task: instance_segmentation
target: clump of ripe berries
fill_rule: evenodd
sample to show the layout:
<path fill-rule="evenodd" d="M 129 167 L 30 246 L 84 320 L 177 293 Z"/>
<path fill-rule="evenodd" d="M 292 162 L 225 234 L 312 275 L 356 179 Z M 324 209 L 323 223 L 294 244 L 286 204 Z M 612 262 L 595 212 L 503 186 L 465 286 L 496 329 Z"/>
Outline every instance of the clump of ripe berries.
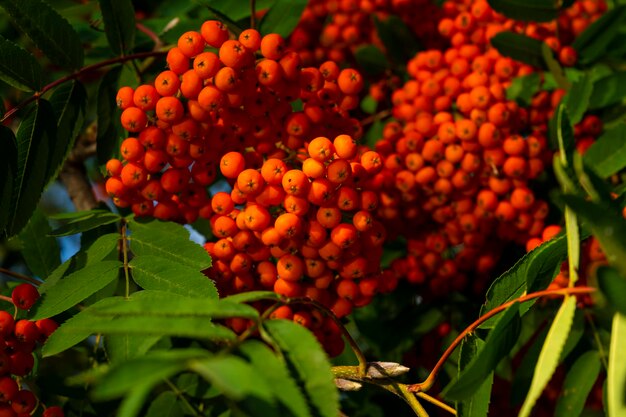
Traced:
<path fill-rule="evenodd" d="M 45 341 L 57 328 L 58 324 L 53 319 L 45 319 L 34 321 L 24 319 L 16 320 L 12 314 L 0 309 L 0 416 L 7 417 L 21 417 L 30 416 L 40 403 L 32 391 L 21 387 L 21 379 L 31 373 L 35 361 L 33 353 L 37 346 Z M 12 291 L 11 298 L 17 310 L 29 310 L 39 298 L 39 293 L 33 285 L 25 283 L 17 286 Z M 63 417 L 64 413 L 60 407 L 55 406 L 44 409 L 43 417 Z"/>

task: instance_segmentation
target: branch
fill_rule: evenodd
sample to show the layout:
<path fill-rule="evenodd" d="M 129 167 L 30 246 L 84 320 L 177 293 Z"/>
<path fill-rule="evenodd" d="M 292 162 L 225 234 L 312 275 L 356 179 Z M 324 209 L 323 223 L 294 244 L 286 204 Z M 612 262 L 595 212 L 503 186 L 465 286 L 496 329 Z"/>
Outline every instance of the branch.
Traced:
<path fill-rule="evenodd" d="M 41 281 L 37 280 L 36 279 L 10 270 L 5 268 L 0 267 L 0 273 L 7 275 L 20 280 L 25 281 L 34 285 L 37 286 L 41 285 Z"/>

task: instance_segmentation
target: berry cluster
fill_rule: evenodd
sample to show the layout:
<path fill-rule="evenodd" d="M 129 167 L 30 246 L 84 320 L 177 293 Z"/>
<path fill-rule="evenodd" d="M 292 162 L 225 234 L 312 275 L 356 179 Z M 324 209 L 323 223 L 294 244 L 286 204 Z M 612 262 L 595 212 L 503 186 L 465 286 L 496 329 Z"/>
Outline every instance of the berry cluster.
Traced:
<path fill-rule="evenodd" d="M 359 148 L 351 136 L 340 135 L 331 140 L 325 137 L 316 137 L 291 159 L 284 160 L 273 158 L 265 160 L 260 168 L 246 168 L 244 155 L 236 152 L 228 153 L 221 158 L 220 169 L 223 176 L 233 181 L 232 193 L 220 192 L 212 197 L 211 204 L 214 214 L 210 220 L 213 235 L 219 240 L 207 243 L 206 248 L 214 260 L 207 274 L 215 280 L 222 295 L 261 289 L 269 289 L 288 297 L 307 297 L 329 308 L 339 317 L 347 316 L 354 307 L 366 305 L 378 291 L 391 291 L 395 285 L 393 281 L 380 282 L 380 261 L 386 232 L 374 214 L 379 201 L 372 180 L 382 168 L 380 155 L 376 152 Z M 279 313 L 315 330 L 323 323 L 310 319 L 311 312 L 305 308 L 289 316 L 284 308 Z"/>
<path fill-rule="evenodd" d="M 242 152 L 248 165 L 256 165 L 268 158 L 283 158 L 287 151 L 298 149 L 307 141 L 318 136 L 334 136 L 344 133 L 360 136 L 360 126 L 347 112 L 359 105 L 357 96 L 363 84 L 360 74 L 352 69 L 340 69 L 335 63 L 327 62 L 318 67 L 303 67 L 299 54 L 288 50 L 285 40 L 277 34 L 262 36 L 254 28 L 243 31 L 237 39 L 232 39 L 225 25 L 217 21 L 205 21 L 199 31 L 185 32 L 167 55 L 168 70 L 161 72 L 152 83 L 133 88 L 126 86 L 119 89 L 116 102 L 122 110 L 121 123 L 132 135 L 121 143 L 122 160 L 112 159 L 106 165 L 109 177 L 104 187 L 118 207 L 131 207 L 136 215 L 192 223 L 199 215 L 208 219 L 212 214 L 206 188 L 218 179 L 218 166 L 221 156 L 231 152 Z"/>
<path fill-rule="evenodd" d="M 4 348 L 0 349 L 0 417 L 26 417 L 31 415 L 38 405 L 38 399 L 32 391 L 21 387 L 20 379 L 31 373 L 34 365 L 33 352 L 39 343 L 43 343 L 59 325 L 51 319 L 45 319 L 34 321 L 23 319 L 16 321 L 8 311 L 0 310 L 0 345 Z M 20 284 L 12 290 L 11 298 L 16 309 L 29 310 L 35 303 L 40 296 L 37 290 L 32 284 Z M 59 406 L 47 407 L 43 412 L 43 417 L 63 417 L 64 413 Z"/>
<path fill-rule="evenodd" d="M 444 17 L 438 24 L 438 31 L 450 41 L 451 46 L 445 50 L 433 49 L 420 52 L 406 66 L 412 78 L 392 94 L 392 115 L 396 120 L 386 124 L 383 135 L 376 148 L 384 158 L 384 168 L 381 172 L 380 206 L 378 213 L 389 230 L 408 239 L 408 256 L 392 263 L 393 273 L 414 283 L 425 283 L 435 296 L 466 288 L 469 275 L 477 277 L 472 283 L 476 291 L 482 292 L 490 271 L 495 267 L 505 243 L 514 242 L 521 245 L 543 233 L 548 204 L 535 197 L 530 182 L 542 173 L 545 166 L 551 162 L 552 154 L 547 145 L 547 121 L 563 94 L 562 90 L 541 94 L 528 110 L 507 99 L 506 90 L 513 77 L 530 74 L 534 68 L 502 56 L 488 41 L 503 29 L 521 32 L 540 38 L 552 46 L 559 45 L 559 54 L 581 29 L 598 17 L 603 8 L 599 2 L 582 2 L 597 4 L 593 14 L 588 6 L 574 7 L 579 24 L 560 27 L 557 36 L 555 23 L 523 25 L 494 12 L 486 1 L 458 1 L 443 3 Z M 576 129 L 580 149 L 589 145 L 602 128 L 596 116 L 589 116 Z"/>

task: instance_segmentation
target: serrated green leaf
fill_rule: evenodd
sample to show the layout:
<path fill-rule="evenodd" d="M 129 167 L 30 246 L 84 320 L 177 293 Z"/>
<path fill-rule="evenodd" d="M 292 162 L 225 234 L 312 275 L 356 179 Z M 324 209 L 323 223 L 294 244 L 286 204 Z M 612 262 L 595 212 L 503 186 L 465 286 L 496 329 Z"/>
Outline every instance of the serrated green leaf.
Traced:
<path fill-rule="evenodd" d="M 443 393 L 444 397 L 454 400 L 463 400 L 469 398 L 474 395 L 481 386 L 483 381 L 494 371 L 498 364 L 504 357 L 508 355 L 515 344 L 519 333 L 520 326 L 519 303 L 515 303 L 503 313 L 496 324 L 487 337 L 484 345 L 460 374 L 451 384 L 447 386 Z"/>
<path fill-rule="evenodd" d="M 592 110 L 600 109 L 614 105 L 623 101 L 626 96 L 626 72 L 614 72 L 607 76 L 596 81 L 594 85 L 593 90 L 589 104 L 589 108 Z"/>
<path fill-rule="evenodd" d="M 552 376 L 557 366 L 564 345 L 567 339 L 573 320 L 576 307 L 576 297 L 570 296 L 565 299 L 558 312 L 549 330 L 544 344 L 535 367 L 535 371 L 528 394 L 521 408 L 519 417 L 528 417 L 535 403 Z"/>
<path fill-rule="evenodd" d="M 402 66 L 406 66 L 406 63 L 416 55 L 422 48 L 419 41 L 412 30 L 409 28 L 399 16 L 391 15 L 384 18 L 380 18 L 374 14 L 373 18 L 376 32 L 384 46 L 386 52 L 395 65 Z"/>
<path fill-rule="evenodd" d="M 51 317 L 69 309 L 106 286 L 118 278 L 118 274 L 119 268 L 123 265 L 118 261 L 103 261 L 101 262 L 92 264 L 76 271 L 48 287 L 46 292 L 42 296 L 38 303 L 33 308 L 33 313 L 32 320 L 36 320 Z"/>
<path fill-rule="evenodd" d="M 591 146 L 585 153 L 583 157 L 585 163 L 589 166 L 602 178 L 607 178 L 626 167 L 626 124 L 621 123 L 605 131 Z"/>
<path fill-rule="evenodd" d="M 602 58 L 606 52 L 609 45 L 622 28 L 624 20 L 626 17 L 626 6 L 619 5 L 604 14 L 594 22 L 581 34 L 575 39 L 572 45 L 577 51 L 580 64 L 590 64 Z"/>
<path fill-rule="evenodd" d="M 78 80 L 74 80 L 60 86 L 55 90 L 50 98 L 50 103 L 56 116 L 57 124 L 57 141 L 49 160 L 48 175 L 51 181 L 55 179 L 70 151 L 73 149 L 75 141 L 82 127 L 85 118 L 87 102 L 87 93 L 83 85 Z"/>
<path fill-rule="evenodd" d="M 151 403 L 144 417 L 178 417 L 184 415 L 184 411 L 181 403 L 175 393 L 171 391 L 167 391 L 159 394 Z"/>
<path fill-rule="evenodd" d="M 46 2 L 42 0 L 0 0 L 0 4 L 20 29 L 24 31 L 43 53 L 53 62 L 63 67 L 76 70 L 82 66 L 84 57 L 83 48 L 79 36 L 67 20 L 60 15 Z"/>
<path fill-rule="evenodd" d="M 307 0 L 276 0 L 272 6 L 264 16 L 259 24 L 259 30 L 262 35 L 270 33 L 276 33 L 286 38 L 290 34 L 297 25 L 304 10 L 307 4 Z"/>
<path fill-rule="evenodd" d="M 264 323 L 264 327 L 270 336 L 283 351 L 292 371 L 292 375 L 302 387 L 313 414 L 322 417 L 335 417 L 339 408 L 339 398 L 337 390 L 333 382 L 333 375 L 327 358 L 319 343 L 311 333 L 303 327 L 291 321 L 285 320 L 269 320 Z"/>
<path fill-rule="evenodd" d="M 270 350 L 268 346 L 259 341 L 249 340 L 239 346 L 239 350 L 246 356 L 253 368 L 257 370 L 265 380 L 266 385 L 272 387 L 278 401 L 296 417 L 307 417 L 311 416 L 306 399 L 294 380 L 290 376 L 286 364 L 282 361 Z"/>
<path fill-rule="evenodd" d="M 603 294 L 614 308 L 622 314 L 626 315 L 626 281 L 614 268 L 607 266 L 600 266 L 596 271 L 596 276 L 598 283 L 598 285 Z"/>
<path fill-rule="evenodd" d="M 202 299 L 182 296 L 163 291 L 146 290 L 133 293 L 130 297 L 113 304 L 90 310 L 93 315 L 131 316 L 174 317 L 191 317 L 202 318 L 208 322 L 211 318 L 220 319 L 235 317 L 254 319 L 259 317 L 258 311 L 254 308 L 245 304 L 234 303 L 225 299 L 220 300 Z"/>
<path fill-rule="evenodd" d="M 38 91 L 42 85 L 42 74 L 41 67 L 34 57 L 28 52 L 16 44 L 0 36 L 0 54 L 3 58 L 0 62 L 0 79 L 11 86 L 24 91 Z"/>
<path fill-rule="evenodd" d="M 626 242 L 623 238 L 626 234 L 626 222 L 619 212 L 617 212 L 605 203 L 599 203 L 587 201 L 582 197 L 575 195 L 563 195 L 560 199 L 580 217 L 598 240 L 610 264 L 618 269 L 622 276 L 626 276 Z"/>
<path fill-rule="evenodd" d="M 181 225 L 171 222 L 165 222 L 154 220 L 147 220 L 133 219 L 130 223 L 130 232 L 131 251 L 137 256 L 155 256 L 177 262 L 197 270 L 203 270 L 211 266 L 211 259 L 207 252 L 199 245 L 193 242 L 189 238 L 189 232 Z"/>
<path fill-rule="evenodd" d="M 460 417 L 486 417 L 489 407 L 494 374 L 491 372 L 480 385 L 478 389 L 472 397 L 466 400 L 457 403 L 457 415 Z M 485 342 L 473 334 L 467 337 L 461 344 L 459 358 L 459 375 L 464 371 L 481 349 L 484 348 Z"/>
<path fill-rule="evenodd" d="M 557 402 L 555 413 L 555 417 L 578 417 L 581 413 L 583 409 L 587 398 L 596 381 L 601 369 L 601 362 L 597 351 L 587 351 L 578 357 L 569 370 L 565 379 L 561 394 Z"/>
<path fill-rule="evenodd" d="M 116 99 L 120 77 L 122 72 L 122 66 L 116 66 L 103 76 L 98 88 L 97 97 L 97 117 L 98 121 L 97 128 L 97 153 L 98 161 L 102 166 L 111 158 L 115 156 L 119 152 L 120 140 L 120 123 L 119 119 L 121 114 L 118 109 L 116 103 Z"/>
<path fill-rule="evenodd" d="M 611 337 L 607 375 L 606 394 L 606 408 L 608 417 L 623 417 L 626 413 L 626 356 L 623 354 L 626 350 L 626 316 L 616 312 L 613 318 L 611 330 Z"/>
<path fill-rule="evenodd" d="M 570 123 L 574 125 L 578 124 L 582 119 L 589 106 L 594 87 L 592 75 L 587 71 L 582 78 L 576 82 L 573 83 L 570 90 L 564 98 L 564 103 L 570 119 Z"/>
<path fill-rule="evenodd" d="M 268 402 L 273 402 L 273 396 L 272 392 L 265 382 L 258 370 L 242 359 L 235 356 L 217 356 L 208 359 L 192 361 L 189 365 L 189 369 L 199 374 L 213 385 L 226 396 L 236 401 L 241 401 L 250 396 L 254 396 Z"/>
<path fill-rule="evenodd" d="M 171 293 L 191 297 L 205 299 L 218 299 L 218 294 L 214 282 L 198 270 L 171 260 L 149 255 L 135 257 L 130 263 L 133 280 L 141 287 L 148 290 L 158 290 L 167 291 Z"/>
<path fill-rule="evenodd" d="M 542 51 L 543 42 L 523 35 L 508 31 L 503 31 L 491 38 L 491 45 L 494 47 L 503 55 L 538 68 L 545 69 L 546 67 Z"/>
<path fill-rule="evenodd" d="M 100 210 L 95 213 L 95 210 L 91 216 L 81 218 L 70 222 L 52 231 L 49 235 L 57 237 L 73 235 L 94 229 L 101 226 L 114 223 L 121 220 L 121 216 L 115 213 Z"/>
<path fill-rule="evenodd" d="M 109 44 L 111 48 L 116 55 L 123 55 L 129 52 L 133 49 L 135 37 L 135 12 L 131 0 L 98 0 L 99 2 L 105 29 L 105 33 Z"/>
<path fill-rule="evenodd" d="M 357 48 L 354 53 L 354 56 L 357 62 L 358 67 L 364 71 L 367 74 L 371 76 L 376 76 L 385 72 L 389 67 L 389 62 L 385 55 L 379 48 L 374 45 L 364 45 Z"/>
<path fill-rule="evenodd" d="M 511 84 L 506 91 L 507 99 L 516 101 L 521 105 L 530 106 L 532 98 L 539 90 L 541 86 L 541 78 L 539 73 L 535 72 L 527 75 L 516 77 L 512 80 Z"/>
<path fill-rule="evenodd" d="M 249 303 L 257 301 L 266 300 L 270 300 L 281 301 L 281 296 L 276 293 L 272 291 L 251 291 L 249 292 L 245 292 L 228 296 L 221 299 L 224 301 L 229 301 L 235 303 Z"/>
<path fill-rule="evenodd" d="M 562 235 L 544 243 L 532 251 L 523 256 L 514 266 L 496 279 L 487 291 L 486 302 L 481 308 L 481 316 L 496 307 L 519 297 L 525 293 L 545 289 L 557 274 L 561 264 L 566 259 L 567 253 L 566 237 Z M 497 316 L 484 322 L 479 328 L 491 328 L 496 324 Z M 520 314 L 524 314 L 532 304 L 532 302 L 520 305 Z"/>
<path fill-rule="evenodd" d="M 107 335 L 104 339 L 104 344 L 107 355 L 107 357 L 111 363 L 117 363 L 126 361 L 134 358 L 143 356 L 147 352 L 160 340 L 161 336 L 129 335 L 124 334 L 122 335 Z"/>
<path fill-rule="evenodd" d="M 17 171 L 15 176 L 10 218 L 8 226 L 8 235 L 11 236 L 19 233 L 28 221 L 34 210 L 49 179 L 47 176 L 48 156 L 54 147 L 56 139 L 56 126 L 52 109 L 50 105 L 46 100 L 40 99 L 37 104 L 20 124 L 17 133 Z"/>
<path fill-rule="evenodd" d="M 0 144 L 2 151 L 0 154 L 0 232 L 4 232 L 11 215 L 13 206 L 12 195 L 14 187 L 14 182 L 17 175 L 17 144 L 15 136 L 12 130 L 5 126 L 0 124 Z"/>
<path fill-rule="evenodd" d="M 22 255 L 28 267 L 33 274 L 44 279 L 48 277 L 60 264 L 60 249 L 57 240 L 47 235 L 51 229 L 49 224 L 44 214 L 37 208 L 29 222 L 19 235 L 22 245 Z"/>
<path fill-rule="evenodd" d="M 556 2 L 551 2 L 543 0 L 488 0 L 489 5 L 497 12 L 516 20 L 535 22 L 550 22 L 558 17 L 559 8 Z"/>

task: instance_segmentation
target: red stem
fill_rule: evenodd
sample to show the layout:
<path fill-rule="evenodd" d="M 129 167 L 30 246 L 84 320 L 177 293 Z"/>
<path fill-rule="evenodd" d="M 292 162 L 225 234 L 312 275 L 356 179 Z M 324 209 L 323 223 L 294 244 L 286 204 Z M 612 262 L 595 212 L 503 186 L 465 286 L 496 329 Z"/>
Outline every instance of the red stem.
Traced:
<path fill-rule="evenodd" d="M 137 22 L 136 24 L 136 28 L 143 33 L 149 37 L 155 44 L 155 49 L 156 49 L 160 48 L 163 44 L 162 40 L 160 39 L 156 33 L 141 23 Z"/>
<path fill-rule="evenodd" d="M 107 66 L 132 60 L 164 55 L 168 52 L 162 51 L 150 51 L 117 57 L 84 67 L 71 74 L 58 79 L 55 81 L 43 87 L 40 91 L 36 92 L 29 98 L 21 102 L 10 110 L 0 119 L 1 124 L 15 113 L 21 109 L 39 98 L 48 91 L 66 82 L 77 78 L 84 74 L 88 73 Z"/>
<path fill-rule="evenodd" d="M 535 292 L 510 301 L 495 308 L 484 314 L 462 331 L 442 355 L 424 382 L 407 386 L 410 392 L 419 392 L 426 391 L 431 388 L 440 370 L 456 348 L 468 334 L 472 332 L 487 320 L 506 309 L 515 303 L 519 302 L 521 303 L 533 299 L 548 296 L 561 295 L 563 296 L 575 294 L 588 294 L 597 290 L 592 287 L 574 287 L 555 290 L 547 290 Z"/>

